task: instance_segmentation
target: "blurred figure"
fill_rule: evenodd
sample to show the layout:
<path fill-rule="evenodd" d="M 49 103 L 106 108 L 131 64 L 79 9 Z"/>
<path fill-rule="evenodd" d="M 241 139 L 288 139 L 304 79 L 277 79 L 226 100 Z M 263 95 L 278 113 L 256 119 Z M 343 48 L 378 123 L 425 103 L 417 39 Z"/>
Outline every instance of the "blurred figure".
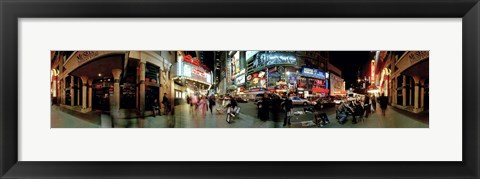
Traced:
<path fill-rule="evenodd" d="M 160 116 L 161 116 L 160 108 L 159 107 L 158 101 L 159 100 L 155 99 L 154 100 L 152 103 L 153 116 L 155 117 L 157 113 L 157 109 Z"/>
<path fill-rule="evenodd" d="M 371 99 L 372 107 L 372 111 L 373 113 L 376 109 L 376 99 L 375 95 L 372 95 Z"/>
<path fill-rule="evenodd" d="M 263 121 L 267 121 L 269 118 L 269 114 L 270 102 L 269 95 L 266 93 L 264 93 L 264 96 L 261 103 L 260 104 L 260 109 L 259 107 L 260 115 L 260 119 Z"/>
<path fill-rule="evenodd" d="M 191 99 L 191 106 L 193 111 L 195 111 L 197 108 L 197 104 L 199 99 L 198 99 L 197 95 L 194 94 Z"/>
<path fill-rule="evenodd" d="M 348 115 L 348 111 L 347 111 L 348 109 L 345 103 L 346 102 L 341 102 L 336 111 L 336 117 L 338 121 L 340 124 L 344 124 L 347 120 Z"/>
<path fill-rule="evenodd" d="M 369 95 L 365 95 L 364 101 L 365 117 L 366 118 L 368 118 L 369 113 L 371 112 L 370 109 L 371 108 L 370 105 L 370 99 Z"/>
<path fill-rule="evenodd" d="M 216 100 L 214 95 L 211 95 L 208 100 L 209 100 L 208 104 L 209 102 L 209 108 L 211 112 L 212 115 L 213 113 L 213 108 L 216 104 L 215 100 L 216 102 Z"/>
<path fill-rule="evenodd" d="M 164 106 L 164 112 L 166 116 L 170 111 L 170 108 L 169 101 L 167 97 L 167 93 L 164 93 L 164 94 L 163 98 L 162 103 Z"/>
<path fill-rule="evenodd" d="M 201 97 L 198 103 L 197 111 L 200 112 L 201 112 L 201 113 L 205 118 L 206 114 L 206 110 L 207 104 L 208 103 L 205 96 L 201 96 Z"/>
<path fill-rule="evenodd" d="M 281 109 L 281 98 L 277 97 L 274 98 L 270 99 L 270 102 L 272 106 L 272 111 L 271 111 L 273 115 L 274 127 L 276 128 L 280 127 L 280 124 L 277 123 L 280 121 L 280 117 L 279 113 Z"/>
<path fill-rule="evenodd" d="M 350 115 L 353 117 L 352 122 L 354 124 L 358 123 L 357 122 L 355 110 L 355 101 L 350 101 L 350 103 L 347 103 L 345 106 L 348 112 L 347 114 L 347 118 L 349 114 Z"/>
<path fill-rule="evenodd" d="M 287 98 L 285 101 L 285 111 L 286 113 L 284 121 L 283 126 L 290 125 L 291 125 L 291 116 L 293 115 L 292 113 L 293 103 L 291 99 L 290 98 L 290 93 L 289 95 L 288 93 Z"/>
<path fill-rule="evenodd" d="M 382 112 L 382 115 L 385 116 L 385 112 L 387 107 L 388 100 L 386 96 L 385 97 L 383 92 L 379 98 L 379 101 Z"/>

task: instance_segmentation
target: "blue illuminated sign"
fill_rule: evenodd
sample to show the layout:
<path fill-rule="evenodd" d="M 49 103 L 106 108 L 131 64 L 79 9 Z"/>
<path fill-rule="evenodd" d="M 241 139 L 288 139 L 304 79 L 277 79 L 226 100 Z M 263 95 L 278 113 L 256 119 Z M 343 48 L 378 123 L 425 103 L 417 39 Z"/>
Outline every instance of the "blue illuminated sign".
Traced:
<path fill-rule="evenodd" d="M 324 79 L 326 78 L 325 76 L 325 72 L 321 71 L 317 69 L 303 67 L 302 70 L 302 76 L 311 77 L 320 79 Z"/>

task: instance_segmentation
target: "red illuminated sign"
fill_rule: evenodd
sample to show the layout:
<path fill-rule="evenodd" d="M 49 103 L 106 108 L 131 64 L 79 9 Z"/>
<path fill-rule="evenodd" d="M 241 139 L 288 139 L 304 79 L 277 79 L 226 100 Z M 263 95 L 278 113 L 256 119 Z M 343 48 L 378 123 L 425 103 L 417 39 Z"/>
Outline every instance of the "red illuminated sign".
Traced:
<path fill-rule="evenodd" d="M 205 73 L 204 72 L 199 70 L 195 68 L 192 68 L 192 73 L 196 74 L 200 76 L 205 77 Z"/>
<path fill-rule="evenodd" d="M 182 59 L 185 61 L 189 63 L 193 64 L 197 66 L 200 66 L 200 62 L 199 59 L 195 58 L 191 58 L 193 57 L 191 55 L 187 55 Z"/>
<path fill-rule="evenodd" d="M 371 81 L 375 81 L 375 62 L 373 59 L 371 62 Z"/>

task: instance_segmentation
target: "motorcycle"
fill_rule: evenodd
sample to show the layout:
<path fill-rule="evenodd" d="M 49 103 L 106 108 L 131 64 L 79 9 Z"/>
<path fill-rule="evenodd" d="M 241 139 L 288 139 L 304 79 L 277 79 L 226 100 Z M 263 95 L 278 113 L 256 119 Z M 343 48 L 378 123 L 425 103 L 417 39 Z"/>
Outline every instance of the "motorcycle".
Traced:
<path fill-rule="evenodd" d="M 232 122 L 234 118 L 238 117 L 240 111 L 240 107 L 237 106 L 233 107 L 229 105 L 228 104 L 227 112 L 226 121 L 227 123 L 231 123 Z"/>

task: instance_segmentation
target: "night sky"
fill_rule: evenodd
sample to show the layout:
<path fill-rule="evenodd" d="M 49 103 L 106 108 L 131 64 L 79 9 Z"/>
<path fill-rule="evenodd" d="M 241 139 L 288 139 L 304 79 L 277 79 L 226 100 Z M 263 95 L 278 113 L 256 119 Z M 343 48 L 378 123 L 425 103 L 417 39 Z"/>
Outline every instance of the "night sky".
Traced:
<path fill-rule="evenodd" d="M 212 70 L 213 68 L 214 70 L 214 51 L 205 51 L 201 52 L 203 53 L 203 60 L 204 58 L 203 62 L 206 66 Z"/>
<path fill-rule="evenodd" d="M 342 71 L 342 76 L 346 82 L 346 89 L 350 88 L 350 85 L 353 84 L 357 83 L 357 74 L 359 67 L 361 67 L 366 63 L 372 58 L 371 55 L 370 51 L 331 51 L 330 54 L 330 63 L 338 68 Z"/>

